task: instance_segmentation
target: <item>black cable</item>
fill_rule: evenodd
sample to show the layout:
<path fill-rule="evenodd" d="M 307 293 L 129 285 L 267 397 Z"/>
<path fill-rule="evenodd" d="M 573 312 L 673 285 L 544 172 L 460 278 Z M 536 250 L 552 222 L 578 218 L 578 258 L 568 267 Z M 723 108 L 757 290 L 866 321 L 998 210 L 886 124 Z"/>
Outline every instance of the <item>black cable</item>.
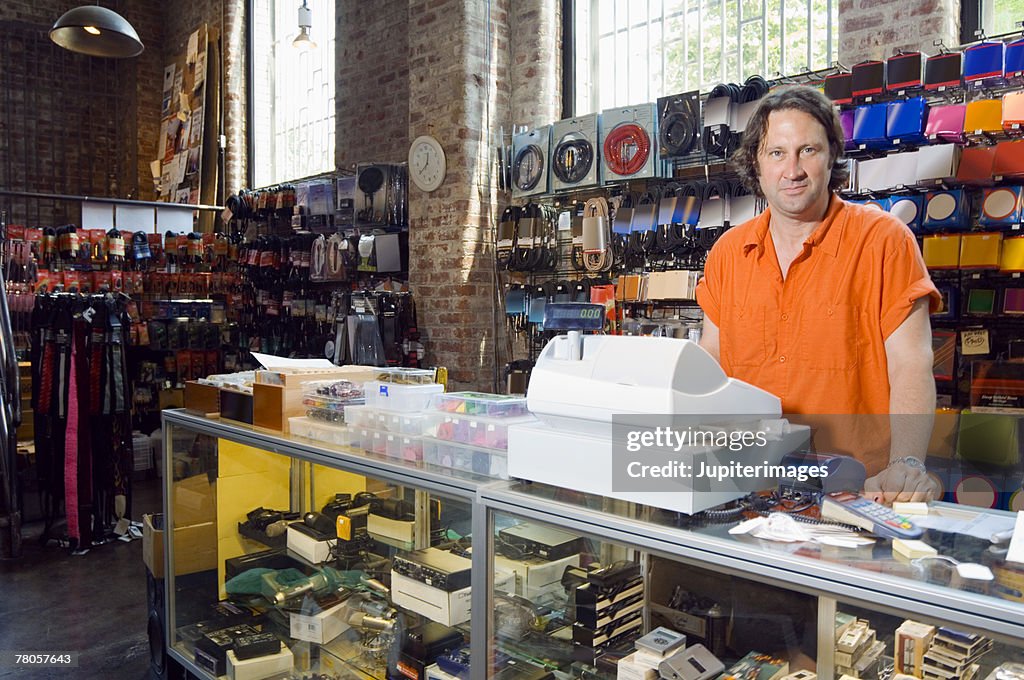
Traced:
<path fill-rule="evenodd" d="M 766 80 L 759 75 L 751 75 L 745 82 L 743 86 L 740 90 L 738 101 L 740 103 L 748 103 L 762 98 L 768 94 L 769 86 Z"/>
<path fill-rule="evenodd" d="M 688 101 L 684 99 L 677 99 L 666 102 L 659 130 L 659 141 L 662 148 L 663 156 L 670 157 L 683 156 L 693 151 L 700 136 L 700 121 L 698 113 L 691 108 Z M 679 107 L 674 109 L 668 107 Z"/>
<path fill-rule="evenodd" d="M 566 135 L 557 145 L 552 155 L 551 163 L 554 174 L 560 181 L 566 184 L 577 184 L 585 178 L 592 168 L 594 157 L 593 146 L 590 141 L 582 137 L 569 138 L 573 135 Z"/>

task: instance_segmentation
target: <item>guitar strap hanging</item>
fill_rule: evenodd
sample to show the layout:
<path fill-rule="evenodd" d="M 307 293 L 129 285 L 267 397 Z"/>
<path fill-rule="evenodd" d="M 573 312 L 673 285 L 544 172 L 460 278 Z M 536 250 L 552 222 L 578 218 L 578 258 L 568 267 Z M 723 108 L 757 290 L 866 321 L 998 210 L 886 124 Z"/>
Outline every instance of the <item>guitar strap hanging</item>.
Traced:
<path fill-rule="evenodd" d="M 123 338 L 122 327 L 116 304 L 113 300 L 106 300 L 108 324 L 107 329 L 107 369 L 105 378 L 106 386 L 104 393 L 104 415 L 123 414 L 127 412 L 125 396 L 125 374 L 126 370 L 123 349 Z"/>

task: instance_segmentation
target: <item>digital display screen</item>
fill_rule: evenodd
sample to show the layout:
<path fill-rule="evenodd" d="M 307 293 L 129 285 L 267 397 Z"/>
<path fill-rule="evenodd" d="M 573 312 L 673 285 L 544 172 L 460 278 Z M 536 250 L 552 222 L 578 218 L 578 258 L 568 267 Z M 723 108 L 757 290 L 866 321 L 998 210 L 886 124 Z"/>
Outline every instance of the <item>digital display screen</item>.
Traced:
<path fill-rule="evenodd" d="M 605 309 L 603 305 L 587 303 L 551 303 L 544 306 L 543 326 L 545 330 L 567 330 L 598 331 L 603 329 L 604 323 Z"/>
<path fill-rule="evenodd" d="M 688 660 L 689 664 L 702 674 L 706 672 L 706 667 L 701 664 L 695 657 L 690 657 L 686 660 Z"/>
<path fill-rule="evenodd" d="M 888 89 L 892 90 L 897 88 L 918 87 L 922 84 L 922 57 L 920 53 L 911 53 L 892 57 L 887 61 L 887 73 Z"/>

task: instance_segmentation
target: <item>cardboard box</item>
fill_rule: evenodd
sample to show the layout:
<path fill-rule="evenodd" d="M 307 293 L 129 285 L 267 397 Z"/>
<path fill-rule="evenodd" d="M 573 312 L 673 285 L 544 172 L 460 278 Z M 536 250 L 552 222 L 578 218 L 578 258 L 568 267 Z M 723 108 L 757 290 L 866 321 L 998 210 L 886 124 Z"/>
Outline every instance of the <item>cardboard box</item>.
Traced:
<path fill-rule="evenodd" d="M 317 613 L 308 615 L 293 613 L 289 614 L 290 636 L 295 639 L 321 644 L 325 644 L 331 641 L 350 628 L 347 622 L 350 613 L 347 601 L 343 602 Z"/>
<path fill-rule="evenodd" d="M 203 473 L 173 482 L 172 492 L 173 504 L 171 510 L 177 526 L 189 526 L 211 522 L 215 522 L 217 517 L 216 488 L 215 484 L 210 483 L 207 474 Z"/>
<path fill-rule="evenodd" d="M 229 650 L 227 654 L 227 675 L 230 680 L 260 680 L 291 671 L 294 661 L 292 651 L 286 646 L 282 645 L 281 651 L 276 654 L 268 655 L 242 660 L 238 660 L 233 651 Z"/>
<path fill-rule="evenodd" d="M 256 370 L 256 380 L 253 386 L 253 404 L 252 425 L 286 433 L 289 431 L 289 418 L 306 415 L 306 406 L 302 403 L 308 383 L 325 380 L 347 380 L 357 383 L 363 383 L 372 380 L 376 377 L 378 368 L 354 365 L 319 370 L 284 371 L 280 370 Z"/>
<path fill-rule="evenodd" d="M 174 533 L 175 575 L 182 575 L 215 569 L 217 565 L 217 530 L 214 522 L 176 527 Z M 143 561 L 156 579 L 165 578 L 164 531 L 154 527 L 154 516 L 146 513 L 143 517 Z M 155 523 L 162 526 L 161 521 Z"/>

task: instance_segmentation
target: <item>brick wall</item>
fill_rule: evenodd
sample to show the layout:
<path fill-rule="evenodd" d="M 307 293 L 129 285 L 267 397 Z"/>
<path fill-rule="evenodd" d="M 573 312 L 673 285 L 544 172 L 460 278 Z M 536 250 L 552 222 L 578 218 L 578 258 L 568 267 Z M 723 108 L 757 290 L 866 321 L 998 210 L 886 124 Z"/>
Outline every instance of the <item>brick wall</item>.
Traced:
<path fill-rule="evenodd" d="M 514 2 L 511 17 L 512 34 L 515 38 L 511 45 L 511 82 L 513 89 L 511 120 L 515 125 L 539 126 L 561 119 L 561 0 L 535 0 L 531 2 Z"/>
<path fill-rule="evenodd" d="M 153 0 L 102 2 L 105 6 L 121 13 L 133 24 L 147 49 L 139 57 L 127 60 L 110 60 L 75 54 L 57 47 L 48 39 L 48 30 L 61 14 L 80 3 L 43 0 L 34 2 L 20 1 L 0 3 L 0 167 L 0 186 L 17 190 L 86 195 L 149 198 L 148 161 L 155 148 L 159 118 L 159 65 L 163 39 L 161 12 L 164 5 Z M 7 199 L 4 204 L 11 212 L 11 220 L 45 225 L 79 220 L 77 205 L 64 202 Z M 155 82 L 155 93 L 148 89 Z"/>
<path fill-rule="evenodd" d="M 382 0 L 376 3 L 339 1 L 336 8 L 336 165 L 340 168 L 353 168 L 359 161 L 404 162 L 408 152 L 410 99 L 409 64 L 410 29 L 418 33 L 418 27 L 409 25 L 410 0 Z"/>
<path fill-rule="evenodd" d="M 932 54 L 938 51 L 932 41 L 941 39 L 947 47 L 959 44 L 960 16 L 960 2 L 953 0 L 839 0 L 839 61 L 848 67 L 867 59 L 883 59 L 894 54 L 894 49 L 917 50 Z"/>
<path fill-rule="evenodd" d="M 448 172 L 443 186 L 429 195 L 410 188 L 410 276 L 418 306 L 420 327 L 426 331 L 428 362 L 448 367 L 452 388 L 492 389 L 495 368 L 498 363 L 495 330 L 500 311 L 496 308 L 493 235 L 497 198 L 491 173 L 491 137 L 508 119 L 508 49 L 487 50 L 488 45 L 508 46 L 510 0 L 497 0 L 491 4 L 467 0 L 413 0 L 409 5 L 409 138 L 432 133 L 446 151 Z"/>

